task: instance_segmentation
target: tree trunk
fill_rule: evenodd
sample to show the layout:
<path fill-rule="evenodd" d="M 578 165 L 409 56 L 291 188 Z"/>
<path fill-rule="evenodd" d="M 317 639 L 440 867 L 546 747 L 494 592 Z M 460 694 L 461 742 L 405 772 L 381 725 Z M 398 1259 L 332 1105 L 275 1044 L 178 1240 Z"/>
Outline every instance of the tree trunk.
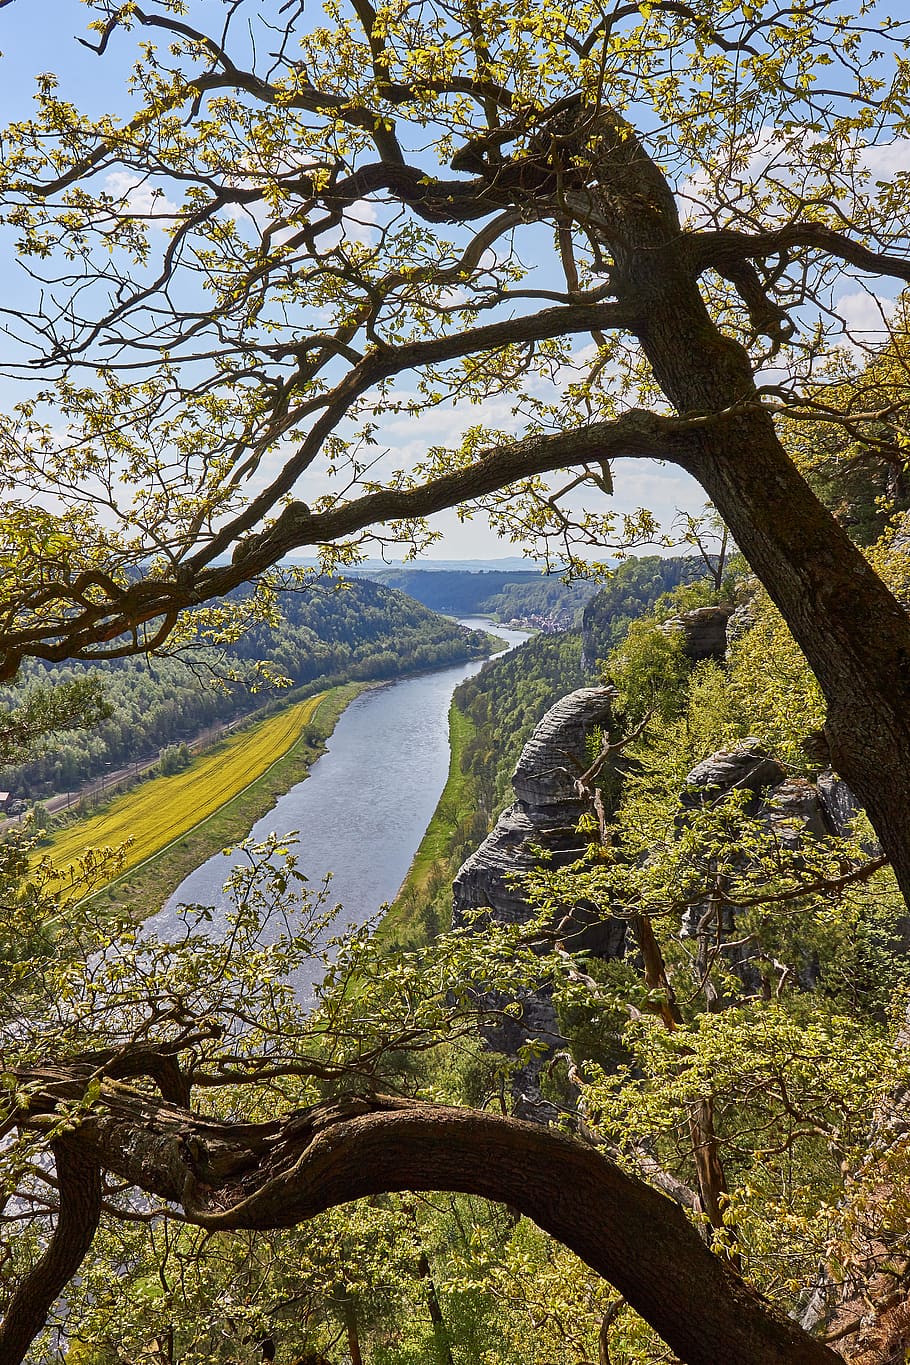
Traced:
<path fill-rule="evenodd" d="M 780 610 L 818 679 L 828 706 L 825 730 L 835 768 L 844 777 L 868 813 L 885 852 L 890 859 L 905 899 L 910 905 L 910 620 L 839 526 L 819 503 L 787 458 L 767 419 L 749 418 L 733 446 L 718 452 L 714 439 L 692 469 L 727 521 L 744 554 Z"/>
<path fill-rule="evenodd" d="M 714 1125 L 713 1102 L 710 1097 L 702 1097 L 688 1106 L 688 1124 L 702 1208 L 714 1230 L 725 1229 L 724 1207 L 729 1193 Z M 661 949 L 648 916 L 635 914 L 630 921 L 644 965 L 645 982 L 651 992 L 663 992 L 659 1013 L 666 1028 L 672 1032 L 682 1023 L 682 1015 L 677 1005 L 667 973 Z M 740 1268 L 739 1254 L 730 1251 L 729 1258 L 736 1271 Z"/>
<path fill-rule="evenodd" d="M 425 1250 L 421 1245 L 418 1257 L 418 1272 L 425 1282 L 427 1294 L 428 1308 L 433 1330 L 437 1361 L 441 1365 L 454 1365 L 448 1332 L 438 1297 L 430 1263 Z"/>
<path fill-rule="evenodd" d="M 0 1327 L 0 1365 L 19 1365 L 37 1334 L 45 1327 L 50 1307 L 76 1273 L 93 1240 L 101 1212 L 102 1191 L 99 1164 L 83 1150 L 75 1137 L 69 1136 L 53 1143 L 59 1191 L 59 1210 L 54 1231 L 46 1251 L 34 1267 L 18 1285 L 9 1300 Z"/>
<path fill-rule="evenodd" d="M 191 1222 L 213 1229 L 289 1227 L 341 1203 L 385 1192 L 441 1190 L 469 1193 L 512 1205 L 572 1250 L 619 1290 L 687 1365 L 839 1365 L 841 1358 L 763 1300 L 721 1259 L 711 1253 L 677 1205 L 642 1182 L 631 1177 L 591 1147 L 556 1131 L 489 1114 L 384 1097 L 317 1106 L 271 1124 L 224 1124 L 105 1081 L 99 1106 L 80 1126 L 77 1141 L 87 1157 L 145 1191 L 180 1202 Z M 30 1114 L 40 1115 L 42 1100 L 34 1094 Z M 60 1100 L 60 1082 L 53 1087 L 53 1101 Z"/>
<path fill-rule="evenodd" d="M 704 415 L 709 419 L 679 461 L 699 482 L 728 526 L 740 549 L 782 613 L 819 682 L 829 709 L 825 728 L 834 764 L 866 809 L 910 905 L 910 618 L 795 468 L 775 433 L 772 416 L 759 405 L 750 359 L 740 343 L 720 332 L 705 307 L 687 235 L 680 228 L 673 197 L 660 171 L 633 138 L 625 138 L 621 153 L 605 163 L 602 183 L 618 200 L 604 199 L 604 216 L 613 226 L 611 245 L 617 264 L 617 296 L 627 304 L 635 303 L 640 319 L 635 330 L 663 392 L 681 415 Z"/>

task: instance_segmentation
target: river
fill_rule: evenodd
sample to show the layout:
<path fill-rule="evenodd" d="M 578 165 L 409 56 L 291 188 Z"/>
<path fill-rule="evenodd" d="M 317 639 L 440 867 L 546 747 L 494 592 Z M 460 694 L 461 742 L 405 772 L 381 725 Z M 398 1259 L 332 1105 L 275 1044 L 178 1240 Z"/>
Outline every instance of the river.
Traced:
<path fill-rule="evenodd" d="M 296 830 L 299 834 L 299 866 L 315 889 L 331 871 L 330 901 L 344 908 L 332 931 L 364 923 L 397 894 L 445 785 L 449 764 L 448 709 L 456 685 L 478 672 L 484 661 L 474 660 L 367 689 L 346 708 L 307 778 L 290 789 L 252 829 L 253 837 L 261 840 L 274 831 L 282 838 Z M 168 940 L 181 925 L 176 908 L 183 903 L 215 906 L 217 927 L 228 901 L 222 888 L 236 859 L 219 853 L 190 873 L 159 913 L 146 921 L 147 930 Z M 529 637 L 525 632 L 507 630 L 480 618 L 462 618 L 462 624 L 475 629 L 491 629 L 513 649 Z M 313 981 L 298 976 L 296 987 L 302 998 L 310 996 Z"/>

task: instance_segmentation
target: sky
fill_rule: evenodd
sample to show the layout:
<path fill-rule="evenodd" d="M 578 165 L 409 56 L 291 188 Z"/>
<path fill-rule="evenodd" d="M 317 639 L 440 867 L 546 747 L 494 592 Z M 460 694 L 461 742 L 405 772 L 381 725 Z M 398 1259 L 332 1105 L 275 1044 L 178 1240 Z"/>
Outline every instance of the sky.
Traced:
<path fill-rule="evenodd" d="M 59 93 L 93 115 L 103 112 L 125 113 L 124 77 L 127 72 L 120 54 L 133 46 L 124 44 L 100 58 L 76 42 L 77 35 L 84 35 L 92 13 L 76 0 L 42 0 L 39 6 L 26 0 L 14 0 L 0 11 L 0 125 L 29 111 L 35 75 L 52 70 L 60 79 Z M 683 512 L 698 514 L 704 508 L 704 496 L 695 482 L 677 468 L 649 460 L 617 461 L 614 474 L 616 492 L 613 498 L 585 489 L 585 505 L 597 511 L 609 508 L 621 515 L 645 507 L 651 510 L 666 533 Z M 467 426 L 483 421 L 504 430 L 517 428 L 504 402 L 499 412 L 443 405 L 418 417 L 385 418 L 376 438 L 389 450 L 383 463 L 387 469 L 406 467 L 432 445 L 453 443 Z M 438 515 L 431 523 L 443 536 L 428 552 L 431 559 L 483 559 L 517 553 L 514 544 L 497 537 L 481 514 L 463 523 L 454 510 Z M 845 309 L 859 328 L 874 328 L 879 319 L 874 299 L 860 289 L 844 298 Z M 27 295 L 7 252 L 9 237 L 0 236 L 4 301 L 14 307 Z M 220 0 L 197 0 L 193 9 L 217 15 L 224 12 Z M 13 390 L 0 378 L 0 405 L 9 401 Z M 305 501 L 312 492 L 304 481 L 297 492 Z M 263 481 L 271 471 L 268 463 L 263 467 Z M 653 554 L 655 546 L 647 546 L 639 552 Z"/>
<path fill-rule="evenodd" d="M 43 0 L 39 6 L 26 0 L 15 0 L 0 10 L 0 126 L 29 112 L 37 73 L 52 71 L 59 79 L 58 93 L 91 114 L 126 112 L 123 84 L 125 69 L 113 48 L 101 59 L 78 43 L 77 36 L 86 36 L 92 13 L 76 0 Z M 609 500 L 594 491 L 585 494 L 586 505 L 600 511 L 609 506 L 620 514 L 646 507 L 652 510 L 664 528 L 669 529 L 680 507 L 696 513 L 704 507 L 704 497 L 695 482 L 676 468 L 638 460 L 618 463 L 615 470 L 616 497 Z M 405 417 L 387 420 L 378 436 L 389 449 L 388 467 L 399 467 L 416 458 L 430 445 L 451 442 L 466 427 L 485 417 L 475 407 L 464 410 L 442 407 L 417 419 Z M 435 516 L 431 525 L 443 535 L 427 552 L 431 559 L 482 559 L 516 554 L 519 548 L 496 535 L 482 514 L 462 522 L 454 510 Z M 27 283 L 18 279 L 18 268 L 10 262 L 9 237 L 0 237 L 3 254 L 2 280 L 6 306 L 27 298 Z M 14 390 L 0 377 L 0 404 L 11 401 Z M 217 13 L 222 6 L 210 2 L 203 7 Z M 500 413 L 498 425 L 507 429 L 508 419 Z M 308 490 L 304 484 L 298 492 L 306 500 Z M 654 552 L 655 547 L 645 547 L 641 552 Z"/>

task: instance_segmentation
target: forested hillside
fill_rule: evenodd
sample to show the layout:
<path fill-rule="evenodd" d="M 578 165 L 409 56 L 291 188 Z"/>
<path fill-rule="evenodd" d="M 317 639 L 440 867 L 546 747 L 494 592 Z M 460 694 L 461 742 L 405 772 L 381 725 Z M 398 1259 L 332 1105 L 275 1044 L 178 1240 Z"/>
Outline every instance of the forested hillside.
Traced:
<path fill-rule="evenodd" d="M 687 624 L 718 598 L 706 579 L 683 582 L 636 611 L 642 567 L 631 566 L 594 605 L 617 608 L 615 642 L 603 660 L 616 691 L 614 740 L 645 727 L 604 783 L 608 825 L 602 842 L 592 816 L 588 857 L 566 869 L 542 864 L 527 888 L 529 925 L 482 922 L 486 953 L 512 954 L 514 992 L 525 1004 L 525 1049 L 500 1064 L 524 1067 L 540 1048 L 550 1059 L 540 1072 L 546 1102 L 631 1170 L 695 1213 L 709 1237 L 769 1298 L 818 1333 L 825 1328 L 847 1344 L 883 1344 L 881 1352 L 847 1356 L 867 1364 L 900 1360 L 901 1321 L 857 1303 L 854 1283 L 873 1284 L 876 1303 L 894 1302 L 904 1281 L 910 1180 L 892 1134 L 907 1132 L 902 1083 L 904 1011 L 910 998 L 906 913 L 894 879 L 823 745 L 823 699 L 778 612 L 740 564 L 723 585 L 738 605 L 719 656 L 692 662 Z M 508 779 L 524 736 L 560 693 L 594 681 L 581 664 L 577 638 L 537 639 L 490 665 L 458 689 L 458 704 L 475 729 L 462 750 L 462 766 L 496 808 L 513 799 Z M 590 1295 L 584 1352 L 630 1365 L 666 1358 L 659 1338 L 625 1304 L 604 1303 L 583 1267 L 567 1264 L 562 1294 Z M 534 909 L 543 914 L 540 943 L 552 941 L 546 929 L 579 902 L 619 913 L 625 948 L 607 959 L 556 953 L 518 967 L 521 946 L 531 940 Z M 871 552 L 879 572 L 905 597 L 910 583 L 910 559 L 892 535 Z M 565 1304 L 533 1252 L 524 1263 L 521 1303 Z M 495 1053 L 473 1058 L 460 1079 L 470 1087 L 495 1091 Z M 488 1275 L 508 1277 L 519 1247 L 508 1235 L 488 1247 Z M 569 1359 L 566 1338 L 532 1350 L 533 1360 Z M 534 1032 L 555 1002 L 563 1043 Z M 452 1276 L 460 1255 L 455 1238 L 441 1260 Z M 439 877 L 437 923 L 450 887 Z M 608 635 L 612 623 L 605 609 L 597 624 Z"/>
<path fill-rule="evenodd" d="M 154 756 L 163 747 L 195 737 L 208 726 L 227 722 L 261 708 L 270 695 L 285 699 L 287 690 L 250 689 L 251 667 L 263 659 L 288 680 L 292 690 L 321 689 L 339 682 L 389 678 L 404 673 L 488 653 L 484 637 L 441 617 L 402 593 L 363 579 L 345 581 L 315 580 L 300 590 L 279 593 L 281 620 L 275 625 L 258 624 L 219 653 L 197 651 L 186 658 L 123 659 L 94 668 L 79 663 L 48 668 L 34 661 L 24 669 L 18 688 L 0 691 L 0 702 L 9 705 L 36 683 L 57 684 L 85 677 L 100 678 L 110 714 L 97 727 L 32 762 L 3 770 L 3 784 L 16 795 L 32 798 L 71 789 L 102 772 Z"/>
<path fill-rule="evenodd" d="M 429 570 L 404 566 L 390 569 L 371 575 L 374 579 L 404 592 L 436 611 L 457 615 L 483 614 L 502 621 L 533 616 L 554 616 L 566 628 L 576 625 L 582 609 L 598 591 L 599 585 L 584 579 L 566 583 L 559 574 L 546 575 L 536 572 L 485 570 L 478 572 L 450 570 Z"/>
<path fill-rule="evenodd" d="M 613 648 L 622 640 L 631 621 L 643 615 L 660 595 L 683 583 L 693 581 L 705 575 L 705 564 L 694 556 L 669 558 L 647 556 L 627 560 L 617 569 L 584 609 L 582 625 L 584 658 L 589 666 L 605 661 Z"/>
<path fill-rule="evenodd" d="M 695 557 L 669 559 L 652 556 L 623 561 L 585 607 L 580 629 L 553 637 L 536 636 L 517 650 L 491 662 L 455 691 L 455 704 L 471 722 L 475 732 L 463 755 L 464 768 L 477 782 L 486 811 L 495 813 L 509 798 L 509 778 L 522 747 L 542 714 L 563 694 L 599 680 L 600 669 L 614 645 L 623 638 L 631 621 L 646 612 L 657 599 L 681 582 L 696 581 L 705 569 Z"/>

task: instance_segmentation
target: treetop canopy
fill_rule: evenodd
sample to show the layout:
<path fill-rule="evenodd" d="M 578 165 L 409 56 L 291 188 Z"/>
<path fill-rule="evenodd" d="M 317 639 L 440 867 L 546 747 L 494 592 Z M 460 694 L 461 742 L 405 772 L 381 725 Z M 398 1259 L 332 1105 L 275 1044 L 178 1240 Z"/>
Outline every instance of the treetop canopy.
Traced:
<path fill-rule="evenodd" d="M 37 110 L 2 133 L 4 225 L 31 280 L 31 308 L 6 310 L 8 368 L 26 387 L 2 422 L 6 506 L 0 555 L 17 584 L 3 589 L 6 674 L 23 655 L 101 657 L 161 644 L 184 612 L 269 569 L 291 550 L 314 546 L 329 567 L 357 556 L 366 542 L 426 544 L 425 517 L 446 507 L 483 508 L 502 532 L 524 540 L 557 538 L 561 552 L 646 539 L 656 530 L 648 513 L 617 518 L 607 503 L 615 457 L 689 458 L 701 426 L 721 420 L 730 402 L 680 400 L 643 337 L 655 309 L 651 294 L 695 286 L 719 333 L 747 350 L 756 383 L 733 400 L 819 420 L 862 349 L 843 295 L 883 276 L 882 341 L 896 282 L 909 281 L 907 173 L 910 23 L 888 17 L 882 5 L 695 3 L 402 3 L 251 4 L 94 3 L 89 43 L 101 62 L 134 62 L 122 115 L 84 116 L 51 73 L 38 76 Z M 404 418 L 425 418 L 453 402 L 453 439 L 409 458 L 388 450 Z M 854 426 L 883 418 L 864 406 L 861 387 L 850 399 Z"/>

